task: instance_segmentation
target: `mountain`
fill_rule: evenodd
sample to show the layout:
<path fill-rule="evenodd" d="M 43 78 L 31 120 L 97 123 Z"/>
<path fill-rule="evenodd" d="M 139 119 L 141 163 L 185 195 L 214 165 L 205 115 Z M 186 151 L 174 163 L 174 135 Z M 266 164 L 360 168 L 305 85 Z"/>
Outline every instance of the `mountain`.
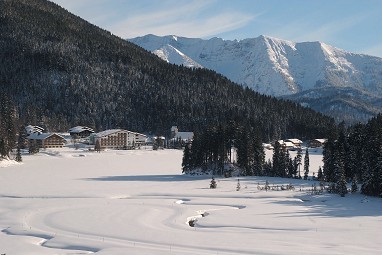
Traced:
<path fill-rule="evenodd" d="M 99 130 L 111 128 L 122 128 L 140 132 L 153 133 L 167 135 L 171 126 L 176 125 L 182 130 L 198 132 L 212 125 L 224 124 L 232 121 L 241 123 L 260 130 L 265 141 L 275 138 L 300 136 L 301 138 L 324 137 L 334 123 L 332 119 L 290 101 L 281 100 L 261 95 L 232 82 L 218 73 L 201 68 L 193 69 L 166 63 L 150 52 L 91 24 L 51 2 L 43 0 L 1 0 L 0 5 L 0 86 L 1 95 L 6 98 L 10 106 L 0 107 L 0 111 L 12 107 L 22 123 L 42 125 L 48 130 L 65 131 L 74 126 L 83 125 Z M 5 126 L 4 120 L 0 118 L 0 126 Z"/>
<path fill-rule="evenodd" d="M 382 58 L 347 52 L 321 42 L 307 42 L 297 43 L 265 36 L 238 41 L 225 40 L 218 38 L 206 40 L 173 36 L 167 36 L 161 37 L 153 35 L 146 35 L 128 40 L 154 53 L 167 62 L 181 65 L 211 69 L 226 76 L 233 81 L 264 94 L 291 99 L 341 120 L 345 119 L 349 122 L 364 121 L 378 113 L 382 95 Z M 325 100 L 322 105 L 314 103 L 319 95 L 325 95 L 320 99 Z M 352 90 L 352 97 L 349 93 L 344 96 L 340 92 Z M 342 106 L 338 109 L 332 110 L 338 106 Z M 329 89 L 332 93 L 326 93 Z"/>

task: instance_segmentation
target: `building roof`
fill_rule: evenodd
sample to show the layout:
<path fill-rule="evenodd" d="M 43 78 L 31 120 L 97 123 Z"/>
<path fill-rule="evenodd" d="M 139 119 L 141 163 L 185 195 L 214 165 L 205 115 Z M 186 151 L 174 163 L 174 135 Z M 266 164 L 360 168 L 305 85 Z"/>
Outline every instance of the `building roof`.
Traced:
<path fill-rule="evenodd" d="M 316 141 L 322 143 L 322 144 L 326 142 L 328 140 L 326 139 L 313 139 L 313 141 Z"/>
<path fill-rule="evenodd" d="M 108 129 L 110 130 L 106 130 L 95 134 L 96 137 L 103 137 L 108 136 L 115 133 L 123 131 L 127 131 L 126 130 L 118 129 Z"/>
<path fill-rule="evenodd" d="M 285 140 L 288 142 L 292 142 L 294 144 L 302 144 L 303 142 L 301 140 L 297 139 L 289 139 Z"/>
<path fill-rule="evenodd" d="M 37 126 L 36 126 L 29 125 L 25 127 L 26 132 L 27 134 L 38 133 L 42 133 L 44 129 L 44 128 Z"/>
<path fill-rule="evenodd" d="M 28 136 L 28 139 L 33 140 L 44 140 L 54 135 L 56 135 L 63 139 L 65 139 L 64 137 L 56 133 L 33 133 Z"/>
<path fill-rule="evenodd" d="M 287 147 L 288 148 L 293 147 L 296 145 L 294 143 L 290 142 L 284 142 L 283 146 Z"/>
<path fill-rule="evenodd" d="M 91 128 L 83 126 L 77 126 L 75 127 L 74 127 L 70 129 L 69 128 L 69 133 L 80 133 L 84 131 L 94 132 L 95 131 Z"/>
<path fill-rule="evenodd" d="M 132 133 L 130 134 L 140 135 L 146 137 L 147 137 L 146 135 L 139 133 L 126 130 L 120 129 L 108 129 L 110 130 L 106 130 L 95 134 L 95 136 L 101 138 L 99 137 L 103 137 L 111 135 L 115 133 L 121 132 Z"/>

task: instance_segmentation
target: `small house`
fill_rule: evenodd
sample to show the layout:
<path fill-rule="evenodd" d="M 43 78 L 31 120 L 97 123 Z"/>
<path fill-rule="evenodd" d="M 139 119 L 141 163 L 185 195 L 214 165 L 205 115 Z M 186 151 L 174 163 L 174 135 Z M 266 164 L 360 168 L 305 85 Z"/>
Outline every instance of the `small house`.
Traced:
<path fill-rule="evenodd" d="M 280 140 L 276 141 L 271 145 L 274 147 L 276 143 L 277 142 L 279 143 L 281 147 L 288 150 L 292 150 L 296 148 L 294 144 L 292 142 L 285 140 Z"/>
<path fill-rule="evenodd" d="M 88 137 L 95 132 L 94 131 L 92 128 L 91 128 L 83 126 L 77 126 L 68 130 L 69 134 L 70 132 L 71 137 L 76 138 L 83 138 Z"/>
<path fill-rule="evenodd" d="M 309 143 L 309 147 L 314 148 L 316 148 L 324 146 L 324 143 L 328 140 L 326 139 L 312 139 L 314 140 L 310 140 Z"/>
<path fill-rule="evenodd" d="M 66 142 L 63 136 L 60 135 L 55 133 L 33 133 L 28 136 L 28 139 L 30 143 L 30 145 L 34 145 L 39 147 L 37 148 L 62 148 Z"/>
<path fill-rule="evenodd" d="M 294 148 L 301 148 L 303 142 L 301 140 L 297 139 L 293 138 L 295 139 L 288 139 L 284 142 L 289 142 L 293 144 L 294 146 Z"/>

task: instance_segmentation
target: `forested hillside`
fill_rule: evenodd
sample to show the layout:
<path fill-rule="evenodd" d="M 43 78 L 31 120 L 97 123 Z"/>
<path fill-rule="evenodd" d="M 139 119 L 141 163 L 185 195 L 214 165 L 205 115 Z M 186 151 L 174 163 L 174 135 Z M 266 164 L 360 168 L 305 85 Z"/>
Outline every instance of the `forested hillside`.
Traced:
<path fill-rule="evenodd" d="M 15 106 L 22 123 L 37 124 L 43 123 L 50 130 L 65 131 L 70 127 L 76 125 L 87 125 L 98 130 L 119 127 L 141 132 L 152 132 L 165 134 L 172 125 L 178 125 L 181 130 L 198 131 L 215 124 L 227 122 L 231 120 L 260 128 L 264 141 L 284 137 L 298 137 L 302 138 L 323 137 L 334 123 L 332 119 L 291 102 L 283 101 L 256 93 L 249 89 L 245 89 L 214 72 L 202 69 L 191 69 L 168 64 L 141 48 L 92 25 L 55 4 L 44 0 L 0 0 L 0 87 L 1 93 L 8 95 Z"/>

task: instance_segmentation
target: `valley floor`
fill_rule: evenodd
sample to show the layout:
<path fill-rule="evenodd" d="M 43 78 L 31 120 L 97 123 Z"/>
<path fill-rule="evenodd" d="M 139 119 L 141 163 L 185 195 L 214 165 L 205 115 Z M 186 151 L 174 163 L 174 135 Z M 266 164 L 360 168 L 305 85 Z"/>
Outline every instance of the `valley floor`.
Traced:
<path fill-rule="evenodd" d="M 209 189 L 210 176 L 198 177 L 185 176 L 181 174 L 182 151 L 174 150 L 153 151 L 149 150 L 90 152 L 65 148 L 54 151 L 43 151 L 36 155 L 24 155 L 23 163 L 5 166 L 5 162 L 0 162 L 0 254 L 14 255 L 37 254 L 42 255 L 65 254 L 86 254 L 93 253 L 103 255 L 135 254 L 139 255 L 242 254 L 376 254 L 382 251 L 380 232 L 382 225 L 382 199 L 364 196 L 360 194 L 349 194 L 344 198 L 332 194 L 312 195 L 310 191 L 313 182 L 309 181 L 262 177 L 240 177 L 241 190 L 236 191 L 237 178 L 217 178 L 217 189 Z M 257 189 L 267 181 L 272 185 L 285 185 L 291 183 L 296 187 L 294 191 L 266 191 Z M 320 165 L 322 155 L 311 153 L 311 165 Z M 189 220 L 195 220 L 195 226 L 189 226 Z"/>

